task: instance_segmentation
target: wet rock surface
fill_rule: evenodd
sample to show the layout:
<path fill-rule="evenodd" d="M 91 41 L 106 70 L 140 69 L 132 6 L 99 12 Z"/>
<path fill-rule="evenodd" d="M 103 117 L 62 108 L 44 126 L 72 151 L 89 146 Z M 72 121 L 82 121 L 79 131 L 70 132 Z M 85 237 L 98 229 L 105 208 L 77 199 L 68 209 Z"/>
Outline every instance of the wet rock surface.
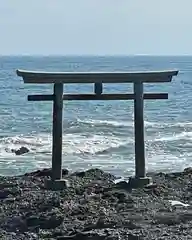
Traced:
<path fill-rule="evenodd" d="M 16 154 L 14 155 L 22 155 L 29 152 L 29 149 L 25 147 L 21 146 L 23 147 L 21 147 L 18 149 L 11 149 L 11 152 L 14 153 Z"/>
<path fill-rule="evenodd" d="M 44 179 L 50 177 L 51 173 L 50 169 L 41 170 L 16 177 L 0 177 L 0 239 L 56 239 L 60 240 L 65 239 L 73 239 L 114 240 L 124 239 L 132 240 L 157 239 L 161 240 L 178 239 L 192 239 L 192 168 L 189 168 L 179 173 L 172 173 L 168 174 L 162 173 L 153 173 L 149 174 L 153 179 L 153 185 L 140 189 L 125 188 L 123 184 L 114 184 L 115 176 L 98 169 L 93 169 L 83 172 L 70 173 L 65 168 L 62 175 L 71 183 L 71 187 L 62 191 L 52 191 L 44 189 Z M 190 205 L 188 207 L 178 206 L 172 206 L 169 200 L 176 200 Z"/>

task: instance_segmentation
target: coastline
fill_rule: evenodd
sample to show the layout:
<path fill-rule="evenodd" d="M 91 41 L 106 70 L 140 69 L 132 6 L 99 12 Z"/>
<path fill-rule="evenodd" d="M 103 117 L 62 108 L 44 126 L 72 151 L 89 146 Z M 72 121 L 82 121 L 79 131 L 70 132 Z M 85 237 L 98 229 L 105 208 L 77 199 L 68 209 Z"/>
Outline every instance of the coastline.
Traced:
<path fill-rule="evenodd" d="M 131 239 L 135 240 L 152 239 L 192 239 L 192 168 L 187 168 L 182 172 L 162 173 L 151 173 L 147 174 L 153 179 L 153 185 L 140 189 L 136 189 L 126 188 L 124 182 L 114 183 L 116 177 L 111 174 L 98 169 L 90 169 L 84 172 L 76 172 L 72 173 L 63 168 L 63 177 L 70 181 L 71 187 L 61 191 L 52 191 L 44 189 L 44 182 L 45 178 L 50 177 L 50 169 L 39 170 L 35 172 L 27 173 L 21 176 L 9 177 L 0 176 L 0 199 L 1 203 L 0 226 L 0 239 L 72 239 Z M 172 205 L 170 201 L 179 201 L 188 205 Z"/>

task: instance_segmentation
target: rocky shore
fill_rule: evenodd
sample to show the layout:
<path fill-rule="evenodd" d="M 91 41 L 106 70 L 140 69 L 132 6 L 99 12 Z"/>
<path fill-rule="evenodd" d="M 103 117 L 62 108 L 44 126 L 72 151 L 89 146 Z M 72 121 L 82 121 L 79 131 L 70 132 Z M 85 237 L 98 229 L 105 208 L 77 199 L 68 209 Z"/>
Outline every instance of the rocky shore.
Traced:
<path fill-rule="evenodd" d="M 145 239 L 150 240 L 157 239 L 161 240 L 178 239 L 192 239 L 192 168 L 187 168 L 183 172 L 166 174 L 165 173 L 149 174 L 153 179 L 153 185 L 140 189 L 132 189 L 123 182 L 114 183 L 115 176 L 98 169 L 93 169 L 83 172 L 70 173 L 64 169 L 62 176 L 70 181 L 71 187 L 62 191 L 52 191 L 44 189 L 44 182 L 45 178 L 49 178 L 51 173 L 49 169 L 38 171 L 15 177 L 0 177 L 0 240 L 22 239 L 30 239 L 83 240 L 91 239 L 96 240 L 143 240 Z M 171 202 L 171 200 L 179 201 L 187 205 L 182 205 L 178 203 Z"/>

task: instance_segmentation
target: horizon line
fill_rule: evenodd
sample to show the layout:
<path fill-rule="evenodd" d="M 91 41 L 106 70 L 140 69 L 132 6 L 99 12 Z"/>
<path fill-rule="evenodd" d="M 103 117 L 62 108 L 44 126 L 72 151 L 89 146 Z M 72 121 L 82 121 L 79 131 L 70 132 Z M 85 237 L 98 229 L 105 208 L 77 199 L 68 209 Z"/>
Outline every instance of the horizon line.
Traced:
<path fill-rule="evenodd" d="M 192 54 L 169 54 L 171 55 L 165 54 L 160 54 L 162 55 L 154 54 L 75 54 L 77 55 L 73 54 L 0 54 L 0 57 L 143 57 L 141 56 L 148 57 L 192 57 Z"/>

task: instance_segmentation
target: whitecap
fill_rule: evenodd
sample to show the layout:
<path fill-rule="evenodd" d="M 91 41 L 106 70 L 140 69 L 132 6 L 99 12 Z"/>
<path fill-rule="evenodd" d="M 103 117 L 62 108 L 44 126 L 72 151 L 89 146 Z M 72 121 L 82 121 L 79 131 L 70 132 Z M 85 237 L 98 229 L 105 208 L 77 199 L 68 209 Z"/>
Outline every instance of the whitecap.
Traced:
<path fill-rule="evenodd" d="M 108 120 L 90 119 L 83 119 L 85 120 L 78 119 L 78 122 L 81 123 L 93 125 L 105 125 L 117 127 L 134 127 L 134 121 L 132 118 L 132 121 L 118 121 Z M 144 121 L 144 125 L 147 127 L 159 128 L 170 127 L 181 127 L 183 128 L 188 127 L 192 127 L 192 122 L 178 122 L 174 123 L 166 122 L 158 122 Z"/>
<path fill-rule="evenodd" d="M 66 133 L 63 137 L 63 154 L 67 155 L 72 154 L 101 154 L 109 151 L 112 149 L 118 148 L 125 145 L 133 142 L 133 138 L 126 138 L 126 141 L 113 135 L 107 136 L 100 134 L 74 134 Z M 23 135 L 4 138 L 0 139 L 0 156 L 9 156 L 13 155 L 10 149 L 16 149 L 22 146 L 29 148 L 30 152 L 33 153 L 43 154 L 50 155 L 52 150 L 52 139 L 51 134 L 37 134 L 39 135 L 23 136 Z"/>
<path fill-rule="evenodd" d="M 166 141 L 166 142 L 170 141 L 174 141 L 187 140 L 192 140 L 192 132 L 182 132 L 182 133 L 167 135 L 166 135 L 162 137 L 158 137 L 150 141 L 160 142 L 158 141 L 162 142 Z"/>

